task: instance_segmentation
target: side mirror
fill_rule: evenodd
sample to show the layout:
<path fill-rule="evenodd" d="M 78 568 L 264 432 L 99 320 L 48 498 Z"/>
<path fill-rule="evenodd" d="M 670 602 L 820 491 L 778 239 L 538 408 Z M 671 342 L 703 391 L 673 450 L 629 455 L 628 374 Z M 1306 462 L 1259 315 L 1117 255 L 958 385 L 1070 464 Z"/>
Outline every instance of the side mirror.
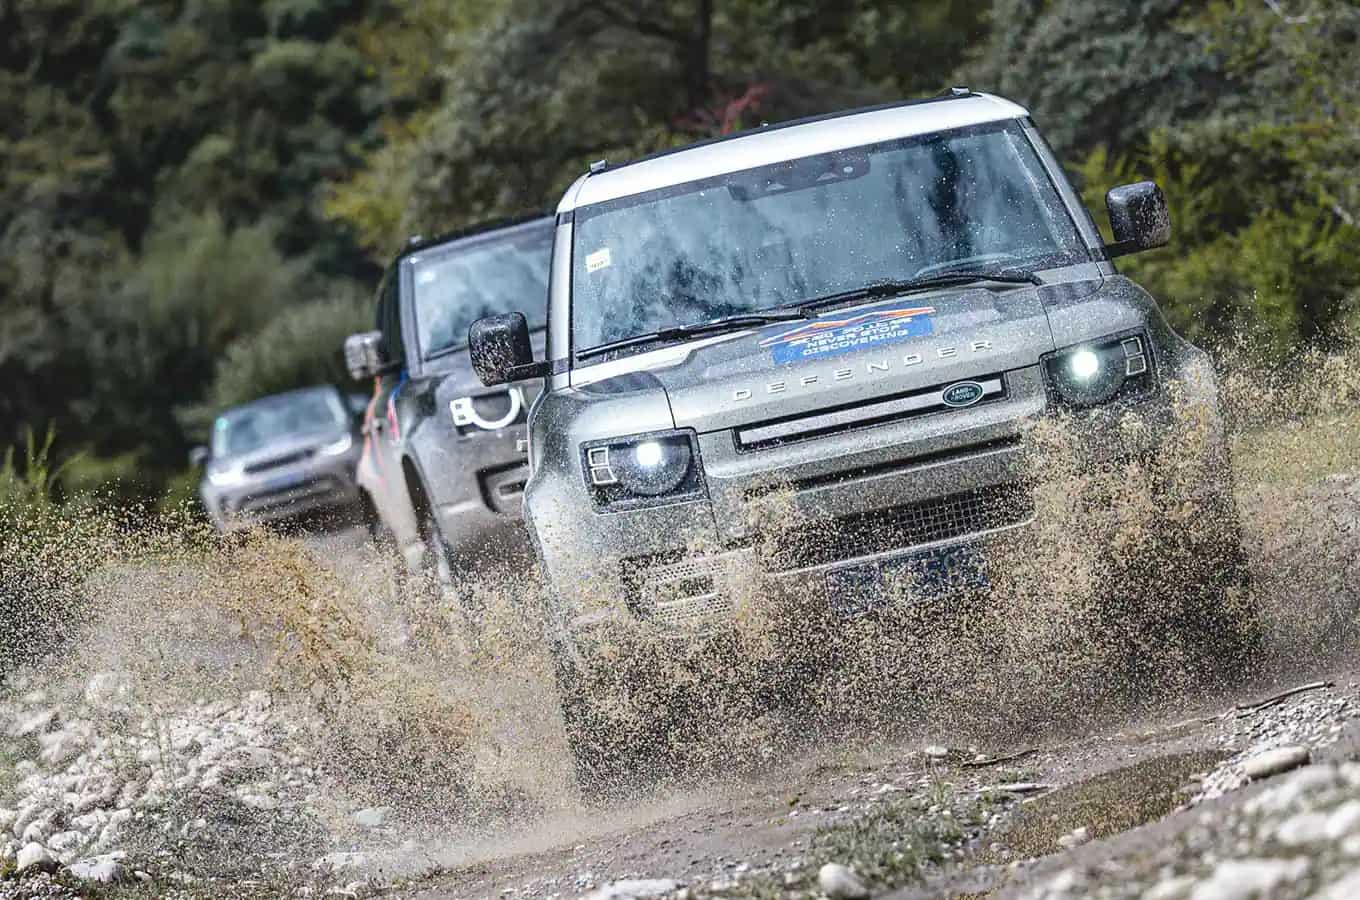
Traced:
<path fill-rule="evenodd" d="M 545 376 L 548 372 L 547 363 L 534 363 L 527 318 L 521 313 L 516 312 L 483 318 L 473 322 L 469 329 L 468 344 L 473 368 L 484 385 L 492 386 L 530 378 Z"/>
<path fill-rule="evenodd" d="M 208 448 L 204 446 L 196 446 L 190 450 L 188 459 L 191 467 L 197 468 L 201 468 L 206 465 L 210 457 L 210 453 Z"/>
<path fill-rule="evenodd" d="M 347 369 L 352 379 L 360 381 L 374 377 L 380 373 L 385 364 L 381 350 L 382 331 L 370 331 L 349 336 L 344 343 L 344 354 Z"/>
<path fill-rule="evenodd" d="M 1106 195 L 1107 209 L 1115 242 L 1106 248 L 1111 258 L 1163 246 L 1169 242 L 1171 230 L 1170 217 L 1165 198 L 1156 182 L 1145 181 L 1112 188 Z"/>

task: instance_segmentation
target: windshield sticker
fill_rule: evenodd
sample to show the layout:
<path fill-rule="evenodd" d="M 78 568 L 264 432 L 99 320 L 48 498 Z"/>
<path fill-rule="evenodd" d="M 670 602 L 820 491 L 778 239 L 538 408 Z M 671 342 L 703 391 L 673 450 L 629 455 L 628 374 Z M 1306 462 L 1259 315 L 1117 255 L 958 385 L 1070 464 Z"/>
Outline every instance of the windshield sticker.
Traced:
<path fill-rule="evenodd" d="M 610 266 L 611 264 L 611 253 L 610 249 L 606 247 L 589 254 L 586 257 L 586 269 L 587 273 L 592 273 Z"/>
<path fill-rule="evenodd" d="M 878 309 L 845 318 L 825 318 L 803 325 L 762 341 L 761 347 L 770 347 L 774 363 L 786 363 L 837 355 L 883 344 L 895 343 L 911 338 L 933 334 L 933 307 Z"/>

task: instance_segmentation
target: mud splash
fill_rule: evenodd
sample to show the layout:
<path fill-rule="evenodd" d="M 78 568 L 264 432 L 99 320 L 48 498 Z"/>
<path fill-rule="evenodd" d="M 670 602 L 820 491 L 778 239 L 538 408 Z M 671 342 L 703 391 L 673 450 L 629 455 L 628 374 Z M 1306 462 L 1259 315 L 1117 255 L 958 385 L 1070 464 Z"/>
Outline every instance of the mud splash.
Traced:
<path fill-rule="evenodd" d="M 777 488 L 752 505 L 756 560 L 733 583 L 735 621 L 702 640 L 678 640 L 634 619 L 617 622 L 599 634 L 600 662 L 583 676 L 640 787 L 655 791 L 769 767 L 811 746 L 934 736 L 1002 744 L 1071 730 L 1257 669 L 1303 665 L 1355 646 L 1360 583 L 1360 377 L 1360 352 L 1302 354 L 1289 376 L 1237 357 L 1220 380 L 1229 431 L 1225 441 L 1187 405 L 1179 407 L 1178 440 L 1151 452 L 1091 457 L 1081 423 L 1062 419 L 1037 423 L 1027 436 L 1026 527 L 1001 534 L 987 551 L 987 587 L 940 599 L 908 578 L 888 583 L 885 604 L 871 615 L 848 618 L 830 612 L 838 597 L 767 577 L 807 524 Z M 101 739 L 164 731 L 172 744 L 186 710 L 270 701 L 273 716 L 295 724 L 290 751 L 313 774 L 296 802 L 309 823 L 291 836 L 250 829 L 206 808 L 227 803 L 235 816 L 258 783 L 208 795 L 186 782 L 176 821 L 211 820 L 236 858 L 253 856 L 250 833 L 288 863 L 377 846 L 421 859 L 422 848 L 470 845 L 500 826 L 572 814 L 590 802 L 576 786 L 545 629 L 541 590 L 510 578 L 479 581 L 469 602 L 419 589 L 395 590 L 394 562 L 354 535 L 304 539 L 259 532 L 221 541 L 185 517 L 149 526 L 92 511 L 35 525 L 11 514 L 3 564 L 15 621 L 6 652 L 9 692 L 88 704 L 91 679 L 117 677 L 119 706 L 94 724 Z M 2 771 L 34 750 L 37 735 L 0 737 L 0 812 L 14 801 L 24 776 Z M 1096 426 L 1107 439 L 1136 447 L 1149 425 L 1127 415 Z M 1232 454 L 1236 507 L 1199 503 L 1228 470 L 1220 445 Z M 129 848 L 150 856 L 181 839 L 144 826 Z M 355 832 L 354 813 L 375 807 L 389 818 L 381 829 Z M 1249 592 L 1238 578 L 1240 562 L 1252 576 Z M 26 657 L 53 645 L 41 664 Z"/>

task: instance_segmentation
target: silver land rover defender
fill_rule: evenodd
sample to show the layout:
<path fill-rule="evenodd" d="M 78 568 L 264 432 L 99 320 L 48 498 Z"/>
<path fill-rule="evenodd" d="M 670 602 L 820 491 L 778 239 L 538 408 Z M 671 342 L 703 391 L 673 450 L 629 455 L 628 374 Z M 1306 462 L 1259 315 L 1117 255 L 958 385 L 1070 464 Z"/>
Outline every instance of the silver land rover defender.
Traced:
<path fill-rule="evenodd" d="M 1166 244 L 1171 227 L 1163 195 L 1150 181 L 1114 188 L 1106 197 L 1115 242 L 1107 245 L 1024 108 L 994 96 L 956 89 L 938 98 L 849 112 L 759 129 L 620 165 L 596 164 L 568 190 L 558 209 L 545 360 L 535 362 L 524 318 L 512 314 L 480 320 L 469 329 L 473 364 L 487 385 L 541 377 L 546 386 L 529 420 L 531 472 L 523 512 L 547 583 L 552 635 L 561 667 L 580 666 L 591 627 L 619 616 L 678 630 L 719 619 L 729 610 L 728 575 L 771 564 L 753 553 L 748 497 L 771 479 L 789 488 L 793 506 L 828 537 L 780 559 L 772 576 L 852 594 L 895 565 L 954 568 L 951 554 L 1033 519 L 1032 505 L 996 502 L 1017 490 L 1024 425 L 1060 408 L 1083 414 L 1135 408 L 1151 421 L 1170 421 L 1169 381 L 1178 381 L 1177 403 L 1199 404 L 1217 422 L 1217 390 L 1210 359 L 1170 330 L 1152 297 L 1115 270 L 1113 257 Z"/>
<path fill-rule="evenodd" d="M 470 322 L 488 314 L 523 309 L 532 319 L 526 324 L 541 348 L 553 224 L 549 216 L 490 223 L 436 238 L 412 240 L 394 259 L 377 290 L 377 330 L 348 338 L 344 353 L 355 380 L 374 379 L 374 392 L 362 425 L 363 443 L 357 478 L 371 524 L 379 525 L 396 545 L 411 572 L 427 576 L 432 585 L 465 593 L 474 575 L 506 564 L 519 571 L 530 553 L 519 521 L 522 489 L 526 480 L 525 417 L 534 394 L 518 386 L 485 388 L 472 370 L 465 342 Z"/>

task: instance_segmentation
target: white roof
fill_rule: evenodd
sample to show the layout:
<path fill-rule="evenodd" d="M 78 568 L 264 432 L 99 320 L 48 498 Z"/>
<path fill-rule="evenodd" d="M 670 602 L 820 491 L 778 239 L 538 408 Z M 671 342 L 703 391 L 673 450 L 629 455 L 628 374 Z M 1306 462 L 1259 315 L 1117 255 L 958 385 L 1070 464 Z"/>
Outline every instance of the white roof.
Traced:
<path fill-rule="evenodd" d="M 564 213 L 577 208 L 707 178 L 789 160 L 972 125 L 1028 117 L 1027 110 L 1007 100 L 986 94 L 971 95 L 869 110 L 756 131 L 736 137 L 679 150 L 579 178 L 565 193 L 557 212 Z"/>

